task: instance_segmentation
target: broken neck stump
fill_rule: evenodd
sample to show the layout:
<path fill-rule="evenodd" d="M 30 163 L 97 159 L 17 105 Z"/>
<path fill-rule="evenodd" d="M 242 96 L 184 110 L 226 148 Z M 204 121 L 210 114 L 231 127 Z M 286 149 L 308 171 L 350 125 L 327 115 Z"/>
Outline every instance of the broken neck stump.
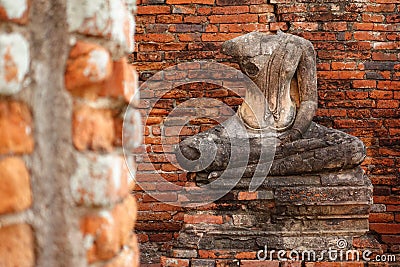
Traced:
<path fill-rule="evenodd" d="M 318 258 L 320 252 L 330 248 L 340 250 L 358 248 L 353 244 L 368 232 L 368 218 L 372 196 L 372 185 L 360 166 L 365 157 L 365 147 L 360 140 L 343 132 L 325 127 L 312 122 L 317 106 L 317 84 L 315 54 L 312 44 L 305 39 L 285 33 L 269 34 L 254 32 L 223 43 L 222 52 L 237 60 L 243 72 L 257 85 L 259 92 L 248 90 L 244 102 L 238 109 L 237 116 L 246 130 L 244 134 L 239 131 L 232 135 L 232 124 L 229 120 L 224 124 L 186 139 L 180 143 L 177 153 L 178 160 L 183 168 L 192 169 L 191 161 L 197 162 L 196 171 L 191 173 L 199 186 L 221 180 L 216 186 L 232 188 L 225 196 L 206 207 L 190 211 L 185 215 L 184 224 L 170 259 L 164 258 L 163 265 L 168 267 L 169 261 L 177 260 L 182 267 L 191 262 L 191 266 L 214 266 L 218 259 L 227 266 L 237 266 L 239 262 L 248 263 L 259 258 L 272 260 L 269 255 L 257 254 L 260 250 L 279 250 L 316 251 L 316 256 L 307 261 L 327 260 L 328 255 Z M 212 160 L 207 155 L 206 164 L 202 165 L 201 154 L 213 149 Z M 242 151 L 246 151 L 246 161 L 240 157 L 243 144 Z"/>

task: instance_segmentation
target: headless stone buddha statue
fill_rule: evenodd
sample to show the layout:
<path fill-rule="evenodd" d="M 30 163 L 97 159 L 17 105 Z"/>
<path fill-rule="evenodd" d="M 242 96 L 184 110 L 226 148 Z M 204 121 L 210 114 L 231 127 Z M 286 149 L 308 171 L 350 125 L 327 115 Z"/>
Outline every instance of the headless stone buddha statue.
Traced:
<path fill-rule="evenodd" d="M 254 172 L 254 166 L 260 163 L 259 152 L 260 140 L 259 136 L 263 129 L 270 127 L 276 133 L 275 152 L 268 175 L 293 175 L 333 170 L 348 169 L 360 164 L 365 159 L 365 148 L 362 142 L 355 137 L 334 129 L 330 129 L 312 122 L 317 108 L 317 84 L 315 52 L 311 43 L 303 38 L 279 31 L 276 35 L 257 32 L 250 33 L 225 42 L 222 47 L 222 52 L 230 56 L 239 63 L 241 69 L 257 86 L 262 95 L 255 95 L 251 90 L 246 92 L 245 102 L 239 107 L 237 112 L 249 135 L 250 159 L 247 163 L 246 173 Z M 208 150 L 200 147 L 205 139 L 214 141 L 219 147 L 213 161 L 204 168 L 205 173 L 212 173 L 211 177 L 216 178 L 227 166 L 229 159 L 226 155 L 232 152 L 227 144 L 233 141 L 228 139 L 222 126 L 218 126 L 210 130 L 186 139 L 180 143 L 181 156 L 177 156 L 179 162 L 184 166 L 182 157 L 191 160 L 197 159 L 202 151 Z"/>

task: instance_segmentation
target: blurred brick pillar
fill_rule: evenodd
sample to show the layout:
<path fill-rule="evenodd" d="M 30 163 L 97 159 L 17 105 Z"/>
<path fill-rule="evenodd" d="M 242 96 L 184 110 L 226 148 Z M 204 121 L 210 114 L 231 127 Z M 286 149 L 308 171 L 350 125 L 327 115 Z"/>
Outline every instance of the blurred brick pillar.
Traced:
<path fill-rule="evenodd" d="M 19 1 L 5 0 L 0 2 L 0 147 L 0 266 L 139 266 L 139 254 L 136 236 L 132 231 L 136 218 L 136 201 L 129 193 L 135 184 L 126 167 L 122 151 L 122 121 L 126 108 L 133 98 L 129 133 L 134 139 L 132 145 L 141 142 L 140 130 L 141 124 L 136 113 L 138 83 L 135 69 L 128 64 L 125 55 L 133 50 L 135 0 L 89 0 Z"/>

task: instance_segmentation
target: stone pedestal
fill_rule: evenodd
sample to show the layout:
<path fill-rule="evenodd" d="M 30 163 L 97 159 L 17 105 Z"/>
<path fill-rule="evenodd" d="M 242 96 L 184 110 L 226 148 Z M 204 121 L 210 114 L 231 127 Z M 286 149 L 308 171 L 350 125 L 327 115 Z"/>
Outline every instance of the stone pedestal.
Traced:
<path fill-rule="evenodd" d="M 177 266 L 185 266 L 184 262 L 195 262 L 190 266 L 215 266 L 217 259 L 229 260 L 231 265 L 219 265 L 223 266 L 238 266 L 240 261 L 257 260 L 257 252 L 267 247 L 269 251 L 273 250 L 298 251 L 313 250 L 317 253 L 330 248 L 339 250 L 358 249 L 352 245 L 354 241 L 367 233 L 368 229 L 368 219 L 370 207 L 372 200 L 372 187 L 371 182 L 359 166 L 351 170 L 296 176 L 275 176 L 267 177 L 261 187 L 255 192 L 248 192 L 248 185 L 251 178 L 242 178 L 238 185 L 223 198 L 208 206 L 188 212 L 184 218 L 184 224 L 170 258 L 163 261 L 164 266 L 174 266 L 169 264 L 175 258 L 180 262 Z M 197 180 L 201 180 L 201 173 L 196 173 Z M 202 265 L 195 265 L 200 260 Z"/>

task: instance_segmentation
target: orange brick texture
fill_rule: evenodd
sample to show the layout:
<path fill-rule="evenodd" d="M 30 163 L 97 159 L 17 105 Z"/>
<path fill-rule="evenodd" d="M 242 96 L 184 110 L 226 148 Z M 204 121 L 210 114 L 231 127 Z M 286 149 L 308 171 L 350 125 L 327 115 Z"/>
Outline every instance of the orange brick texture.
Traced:
<path fill-rule="evenodd" d="M 133 49 L 135 2 L 130 0 L 94 1 L 57 0 L 53 1 L 17 1 L 6 0 L 0 2 L 0 120 L 0 267 L 57 266 L 139 267 L 139 251 L 137 237 L 134 232 L 137 210 L 136 200 L 129 192 L 135 187 L 134 178 L 128 171 L 122 152 L 122 125 L 124 112 L 129 104 L 132 108 L 129 131 L 128 149 L 132 149 L 141 142 L 141 118 L 135 107 L 138 103 L 138 76 L 134 67 L 128 63 L 127 56 Z"/>
<path fill-rule="evenodd" d="M 387 253 L 400 253 L 400 197 L 399 193 L 400 165 L 400 58 L 399 20 L 400 4 L 397 0 L 335 1 L 247 0 L 140 0 L 138 4 L 136 34 L 136 49 L 130 58 L 140 75 L 140 80 L 144 81 L 158 71 L 181 62 L 197 60 L 214 60 L 236 67 L 231 60 L 219 52 L 222 42 L 251 31 L 275 32 L 279 29 L 306 38 L 312 42 L 317 53 L 319 108 L 314 120 L 324 125 L 345 131 L 362 139 L 369 151 L 363 166 L 374 185 L 374 204 L 371 211 L 370 222 L 371 233 L 376 234 Z M 162 148 L 160 138 L 160 122 L 173 109 L 174 105 L 192 97 L 211 97 L 235 107 L 241 102 L 235 95 L 223 88 L 193 84 L 175 90 L 163 98 L 147 121 L 144 131 L 147 151 L 152 161 L 139 164 L 138 177 L 146 177 L 152 169 L 152 165 L 171 181 L 182 184 L 191 180 L 184 173 L 168 163 L 168 157 L 161 153 L 171 153 L 173 140 Z M 198 220 L 184 216 L 184 210 L 157 202 L 137 187 L 136 192 L 139 211 L 137 227 L 139 239 L 149 256 L 143 256 L 143 262 L 154 262 L 162 255 L 166 255 L 184 220 Z M 191 130 L 180 134 L 190 135 L 210 127 L 206 119 L 186 127 Z M 153 92 L 143 91 L 143 97 L 152 97 Z M 211 223 L 216 223 L 218 218 L 209 218 Z M 186 262 L 177 264 L 184 267 Z"/>
<path fill-rule="evenodd" d="M 332 262 L 314 262 L 292 261 L 266 260 L 260 261 L 261 260 L 220 259 L 181 259 L 173 258 L 161 257 L 161 264 L 147 264 L 143 266 L 148 267 L 160 267 L 158 266 L 167 267 L 187 267 L 191 266 L 198 267 L 234 267 L 238 266 L 245 267 L 303 267 L 301 266 L 310 267 L 379 267 L 390 267 L 389 263 L 385 262 L 371 262 L 367 263 L 360 261 Z"/>

